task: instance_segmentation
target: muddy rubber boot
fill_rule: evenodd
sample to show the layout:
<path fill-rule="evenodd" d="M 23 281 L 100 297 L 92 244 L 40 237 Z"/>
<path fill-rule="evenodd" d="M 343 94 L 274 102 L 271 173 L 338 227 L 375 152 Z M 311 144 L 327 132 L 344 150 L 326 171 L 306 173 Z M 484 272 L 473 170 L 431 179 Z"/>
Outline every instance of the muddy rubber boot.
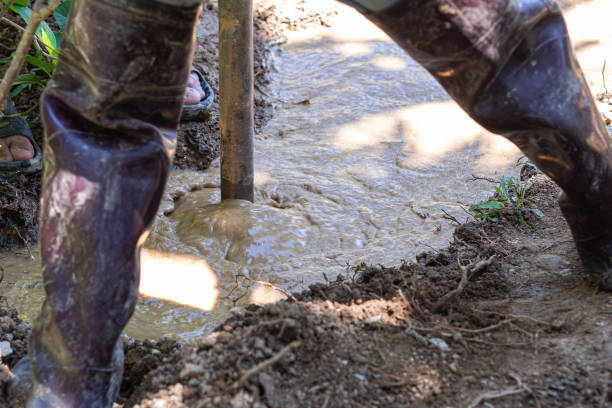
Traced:
<path fill-rule="evenodd" d="M 355 0 L 359 9 L 428 70 L 469 115 L 490 131 L 501 134 L 516 144 L 542 171 L 553 179 L 563 190 L 560 200 L 561 208 L 569 224 L 583 263 L 602 289 L 612 290 L 612 186 L 612 153 L 609 134 L 597 109 L 572 49 L 561 10 L 552 0 Z"/>
<path fill-rule="evenodd" d="M 62 51 L 53 79 L 42 96 L 41 116 L 45 130 L 44 163 L 40 234 L 46 302 L 34 325 L 29 346 L 29 354 L 35 389 L 28 403 L 30 407 L 110 408 L 118 394 L 122 365 L 122 349 L 118 338 L 135 309 L 139 280 L 139 252 L 158 207 L 170 168 L 178 123 L 188 76 L 200 7 L 199 2 L 186 0 L 187 5 L 175 6 L 171 0 L 80 0 L 73 5 L 62 44 Z"/>

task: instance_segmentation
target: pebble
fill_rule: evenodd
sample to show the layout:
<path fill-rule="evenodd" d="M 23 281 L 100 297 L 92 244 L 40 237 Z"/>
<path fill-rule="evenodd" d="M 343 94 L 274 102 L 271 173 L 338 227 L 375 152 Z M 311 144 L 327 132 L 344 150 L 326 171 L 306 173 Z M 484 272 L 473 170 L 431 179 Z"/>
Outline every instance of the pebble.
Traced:
<path fill-rule="evenodd" d="M 11 355 L 13 352 L 13 351 L 9 342 L 7 341 L 3 341 L 1 342 L 0 343 L 0 357 L 3 357 Z"/>
<path fill-rule="evenodd" d="M 376 323 L 380 321 L 381 317 L 380 315 L 378 315 L 370 317 L 365 320 L 366 323 L 371 324 Z"/>
<path fill-rule="evenodd" d="M 431 338 L 430 337 L 429 342 L 437 347 L 442 351 L 448 351 L 450 348 L 448 344 L 442 339 L 438 338 Z"/>

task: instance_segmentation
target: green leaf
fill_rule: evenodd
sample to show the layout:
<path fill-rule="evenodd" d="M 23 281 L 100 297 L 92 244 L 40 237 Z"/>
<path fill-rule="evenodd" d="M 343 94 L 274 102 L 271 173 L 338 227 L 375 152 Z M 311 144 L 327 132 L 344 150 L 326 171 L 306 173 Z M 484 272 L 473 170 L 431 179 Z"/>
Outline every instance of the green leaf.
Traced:
<path fill-rule="evenodd" d="M 10 63 L 10 61 L 11 61 L 13 57 L 12 56 L 10 57 L 0 58 L 0 64 L 3 64 Z"/>
<path fill-rule="evenodd" d="M 40 24 L 36 32 L 36 36 L 42 41 L 50 55 L 57 57 L 58 55 L 57 51 L 59 48 L 59 44 L 56 37 L 55 32 L 52 31 L 46 22 L 42 21 Z M 16 6 L 16 11 L 25 22 L 28 23 L 31 17 L 32 10 L 27 7 Z"/>
<path fill-rule="evenodd" d="M 532 228 L 531 225 L 528 224 L 524 218 L 520 210 L 518 208 L 516 212 L 522 225 L 523 225 L 528 228 Z"/>
<path fill-rule="evenodd" d="M 492 199 L 490 200 L 485 202 L 481 202 L 473 205 L 468 209 L 471 211 L 482 209 L 495 209 L 500 210 L 498 209 L 504 208 L 504 204 L 502 202 Z"/>
<path fill-rule="evenodd" d="M 17 86 L 10 92 L 10 97 L 13 98 L 23 91 L 25 89 L 31 87 L 31 84 L 21 84 Z"/>
<path fill-rule="evenodd" d="M 28 0 L 15 0 L 12 5 L 27 6 L 28 2 Z M 9 3 L 9 0 L 3 0 L 4 5 Z"/>
<path fill-rule="evenodd" d="M 14 11 L 27 23 L 29 20 L 31 16 L 32 10 L 27 7 L 27 3 L 25 6 L 23 5 L 12 4 L 14 5 L 10 8 Z"/>
<path fill-rule="evenodd" d="M 13 86 L 23 84 L 32 84 L 39 85 L 43 87 L 45 86 L 41 79 L 37 76 L 34 74 L 22 74 L 14 81 Z"/>
<path fill-rule="evenodd" d="M 67 20 L 71 6 L 72 0 L 67 0 L 60 3 L 56 9 L 53 14 L 56 21 L 61 31 L 64 31 Z"/>
<path fill-rule="evenodd" d="M 53 64 L 51 64 L 42 59 L 42 57 L 36 57 L 29 55 L 27 56 L 26 57 L 26 61 L 31 64 L 39 68 L 43 71 L 51 78 L 54 68 Z"/>
<path fill-rule="evenodd" d="M 9 124 L 9 122 L 7 121 L 3 122 L 0 122 L 0 128 L 1 128 Z"/>
<path fill-rule="evenodd" d="M 28 3 L 28 0 L 15 0 L 11 8 L 12 11 L 17 12 L 16 7 L 27 7 Z M 3 3 L 8 4 L 9 2 L 9 0 L 3 0 Z"/>
<path fill-rule="evenodd" d="M 507 200 L 507 192 L 506 190 L 502 191 L 503 190 L 496 186 L 494 186 L 495 191 L 497 192 L 500 197 L 500 200 L 505 201 Z"/>
<path fill-rule="evenodd" d="M 43 21 L 39 26 L 36 32 L 36 34 L 41 41 L 42 41 L 50 55 L 57 57 L 58 55 L 59 44 L 58 39 L 55 32 L 51 30 L 47 23 Z"/>

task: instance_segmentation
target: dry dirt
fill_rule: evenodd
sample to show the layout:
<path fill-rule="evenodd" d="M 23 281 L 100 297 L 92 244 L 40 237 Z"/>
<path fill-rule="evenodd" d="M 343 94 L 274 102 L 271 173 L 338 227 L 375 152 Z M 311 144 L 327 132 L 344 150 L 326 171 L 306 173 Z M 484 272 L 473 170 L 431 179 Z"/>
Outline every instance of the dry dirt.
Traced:
<path fill-rule="evenodd" d="M 166 340 L 135 341 L 125 338 L 126 370 L 118 407 L 258 407 L 479 407 L 612 407 L 612 294 L 600 292 L 585 274 L 567 226 L 556 203 L 558 188 L 542 174 L 528 174 L 527 167 L 522 182 L 525 192 L 525 206 L 541 210 L 545 216 L 525 215 L 530 228 L 522 225 L 513 209 L 504 208 L 498 222 L 474 221 L 457 226 L 453 241 L 446 250 L 424 253 L 396 268 L 379 265 L 348 265 L 345 275 L 334 281 L 310 286 L 310 290 L 273 305 L 239 309 L 213 333 L 186 345 Z M 0 349 L 12 351 L 0 363 L 0 406 L 6 406 L 6 382 L 11 368 L 24 353 L 28 328 L 4 302 L 0 302 Z M 208 64 L 216 58 L 205 51 L 206 45 L 196 58 Z M 212 151 L 219 147 L 195 141 L 191 145 Z"/>

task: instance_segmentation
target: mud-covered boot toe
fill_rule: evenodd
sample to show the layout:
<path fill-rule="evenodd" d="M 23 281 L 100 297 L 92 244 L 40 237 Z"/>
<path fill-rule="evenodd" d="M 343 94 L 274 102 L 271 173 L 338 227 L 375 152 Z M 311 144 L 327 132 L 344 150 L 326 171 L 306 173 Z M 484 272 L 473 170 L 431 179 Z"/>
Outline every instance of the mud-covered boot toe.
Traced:
<path fill-rule="evenodd" d="M 30 362 L 28 356 L 21 358 L 11 371 L 12 373 L 7 391 L 10 408 L 20 408 L 26 406 L 26 402 L 32 392 L 33 384 L 32 373 L 30 367 Z"/>
<path fill-rule="evenodd" d="M 592 210 L 586 205 L 574 205 L 563 192 L 559 198 L 559 205 L 570 227 L 579 254 L 585 268 L 590 275 L 598 284 L 601 290 L 612 291 L 612 222 L 609 217 L 610 211 L 599 210 Z"/>

